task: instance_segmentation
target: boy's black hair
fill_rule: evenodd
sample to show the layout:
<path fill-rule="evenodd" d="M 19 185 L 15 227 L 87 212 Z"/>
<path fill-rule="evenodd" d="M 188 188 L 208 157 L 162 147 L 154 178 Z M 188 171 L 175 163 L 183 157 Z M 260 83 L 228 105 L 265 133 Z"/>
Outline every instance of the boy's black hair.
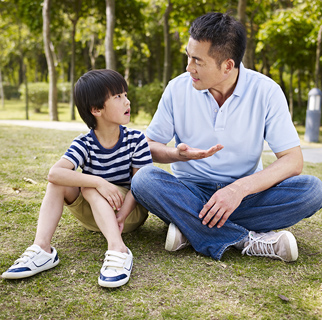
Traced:
<path fill-rule="evenodd" d="M 91 112 L 92 108 L 103 109 L 106 100 L 112 96 L 128 91 L 128 87 L 126 82 L 122 75 L 113 70 L 107 69 L 97 69 L 89 71 L 79 78 L 74 87 L 74 100 L 80 115 L 83 120 L 90 129 L 95 129 L 97 124 L 96 119 Z"/>
<path fill-rule="evenodd" d="M 199 17 L 193 21 L 189 30 L 190 35 L 194 40 L 201 41 L 207 41 L 211 42 L 209 53 L 210 56 L 216 59 L 219 68 L 226 59 L 233 59 L 235 63 L 235 68 L 239 68 L 241 62 L 245 52 L 247 39 L 246 31 L 243 24 L 227 14 L 212 12 Z"/>

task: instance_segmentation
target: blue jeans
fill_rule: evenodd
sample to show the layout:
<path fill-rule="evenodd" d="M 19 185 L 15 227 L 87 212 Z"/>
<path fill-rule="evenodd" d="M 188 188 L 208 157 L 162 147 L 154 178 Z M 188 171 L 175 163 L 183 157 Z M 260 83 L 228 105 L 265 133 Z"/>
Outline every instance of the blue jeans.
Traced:
<path fill-rule="evenodd" d="M 305 218 L 309 217 L 322 208 L 322 181 L 314 176 L 303 175 L 292 177 L 267 190 L 245 197 L 240 205 L 230 216 L 222 228 L 215 227 L 211 228 L 202 224 L 199 214 L 204 205 L 217 190 L 228 184 L 209 182 L 200 184 L 178 180 L 175 176 L 155 166 L 147 166 L 140 169 L 133 178 L 131 190 L 135 199 L 150 211 L 167 223 L 173 222 L 187 238 L 196 251 L 213 258 L 219 260 L 227 248 L 237 243 L 248 235 L 249 231 L 264 232 L 290 227 Z"/>

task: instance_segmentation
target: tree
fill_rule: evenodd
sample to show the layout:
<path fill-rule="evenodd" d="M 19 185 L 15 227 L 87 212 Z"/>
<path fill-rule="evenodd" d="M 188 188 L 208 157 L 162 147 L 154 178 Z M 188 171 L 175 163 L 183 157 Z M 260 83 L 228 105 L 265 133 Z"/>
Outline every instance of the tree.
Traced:
<path fill-rule="evenodd" d="M 58 116 L 57 93 L 57 83 L 55 66 L 53 48 L 51 44 L 50 31 L 50 8 L 51 0 L 44 0 L 42 13 L 43 19 L 43 37 L 45 53 L 48 67 L 49 77 L 49 91 L 48 104 L 49 110 L 50 120 L 58 121 Z"/>
<path fill-rule="evenodd" d="M 115 22 L 115 0 L 106 0 L 106 26 L 105 47 L 105 54 L 106 68 L 115 70 L 116 68 L 115 56 L 114 52 L 113 41 Z"/>
<path fill-rule="evenodd" d="M 165 88 L 167 84 L 171 77 L 170 69 L 171 67 L 171 44 L 169 30 L 169 16 L 172 9 L 172 5 L 171 0 L 168 0 L 168 3 L 165 12 L 163 16 L 163 23 L 164 43 L 164 56 L 163 77 L 163 88 Z"/>
<path fill-rule="evenodd" d="M 63 6 L 67 13 L 68 18 L 71 23 L 71 48 L 70 71 L 70 87 L 71 85 L 70 94 L 70 106 L 71 120 L 76 120 L 75 113 L 75 108 L 74 97 L 73 93 L 75 81 L 75 43 L 76 27 L 82 13 L 82 0 L 72 0 L 70 1 L 63 1 Z"/>
<path fill-rule="evenodd" d="M 317 40 L 316 58 L 315 67 L 315 87 L 318 88 L 319 88 L 319 81 L 320 69 L 320 65 L 321 47 L 322 29 L 322 24 L 319 29 Z"/>

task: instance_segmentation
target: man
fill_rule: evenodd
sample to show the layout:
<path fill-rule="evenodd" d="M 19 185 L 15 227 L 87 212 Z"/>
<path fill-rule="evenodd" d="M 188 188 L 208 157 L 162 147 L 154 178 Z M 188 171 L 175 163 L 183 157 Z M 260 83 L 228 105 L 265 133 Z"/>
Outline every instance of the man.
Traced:
<path fill-rule="evenodd" d="M 268 77 L 245 68 L 241 62 L 246 48 L 246 34 L 243 26 L 228 15 L 219 13 L 209 13 L 196 19 L 190 27 L 190 37 L 186 50 L 188 59 L 187 72 L 169 82 L 152 121 L 147 130 L 147 137 L 154 161 L 162 163 L 172 163 L 172 175 L 158 168 L 149 166 L 141 169 L 135 176 L 132 183 L 132 192 L 136 200 L 169 224 L 165 248 L 170 251 L 179 250 L 190 243 L 195 250 L 219 260 L 227 248 L 234 246 L 244 254 L 274 258 L 289 262 L 297 260 L 298 250 L 295 237 L 288 231 L 271 231 L 289 227 L 312 215 L 322 207 L 322 183 L 317 177 L 298 175 L 302 172 L 303 162 L 298 135 L 292 123 L 285 97 L 279 86 Z M 260 159 L 265 139 L 277 157 L 276 161 L 263 170 Z M 176 148 L 168 147 L 167 143 L 175 136 Z"/>

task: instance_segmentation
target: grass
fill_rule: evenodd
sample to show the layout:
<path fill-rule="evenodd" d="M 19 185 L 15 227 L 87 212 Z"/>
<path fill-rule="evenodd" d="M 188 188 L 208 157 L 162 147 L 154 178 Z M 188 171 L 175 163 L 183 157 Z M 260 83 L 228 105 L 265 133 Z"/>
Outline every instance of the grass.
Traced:
<path fill-rule="evenodd" d="M 4 108 L 0 107 L 0 120 L 26 120 L 25 102 L 21 100 L 5 100 Z M 35 112 L 33 106 L 29 106 L 28 115 L 29 120 L 47 121 L 51 120 L 50 119 L 48 111 L 48 107 L 42 107 L 40 112 Z M 58 103 L 58 113 L 60 121 L 70 121 L 71 119 L 70 112 L 70 108 L 68 103 Z M 79 115 L 76 106 L 75 108 L 75 113 L 76 121 L 82 121 Z"/>
<path fill-rule="evenodd" d="M 163 222 L 151 215 L 143 226 L 134 232 L 124 235 L 124 241 L 132 250 L 134 257 L 134 267 L 129 284 L 117 289 L 101 288 L 96 282 L 107 245 L 102 234 L 85 230 L 66 209 L 52 242 L 58 251 L 61 262 L 56 268 L 23 280 L 0 280 L 0 319 L 213 319 L 322 319 L 322 275 L 321 271 L 322 253 L 322 211 L 290 228 L 298 240 L 299 258 L 295 263 L 288 264 L 274 260 L 242 256 L 234 248 L 226 252 L 220 262 L 196 253 L 191 247 L 171 254 L 163 249 L 167 228 Z M 0 156 L 0 272 L 5 271 L 33 240 L 40 206 L 46 187 L 46 176 L 49 169 L 65 151 L 71 141 L 79 133 L 0 125 L 0 142 L 2 150 Z M 304 173 L 315 175 L 322 179 L 322 164 L 305 163 Z M 275 159 L 269 155 L 263 155 L 263 161 L 266 166 Z M 37 184 L 28 182 L 28 178 L 34 180 Z"/>

